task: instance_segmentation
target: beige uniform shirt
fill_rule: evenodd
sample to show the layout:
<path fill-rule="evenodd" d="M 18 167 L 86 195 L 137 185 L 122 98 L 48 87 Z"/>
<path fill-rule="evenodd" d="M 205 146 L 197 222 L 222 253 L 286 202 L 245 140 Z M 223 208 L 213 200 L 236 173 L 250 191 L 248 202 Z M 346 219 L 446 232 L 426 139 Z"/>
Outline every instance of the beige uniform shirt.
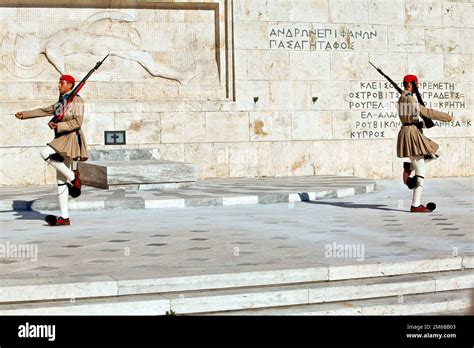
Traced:
<path fill-rule="evenodd" d="M 52 147 L 56 152 L 73 160 L 78 161 L 86 161 L 88 158 L 88 154 L 86 146 L 86 142 L 84 134 L 81 128 L 83 123 L 84 111 L 84 101 L 80 96 L 76 96 L 72 103 L 66 111 L 61 121 L 57 123 L 57 134 L 53 140 L 48 145 Z M 55 108 L 55 104 L 43 108 L 39 108 L 28 111 L 23 111 L 22 119 L 25 119 L 50 116 L 48 117 L 54 117 Z"/>
<path fill-rule="evenodd" d="M 416 98 L 408 92 L 404 90 L 398 101 L 398 107 L 399 117 L 402 123 L 402 126 L 398 134 L 397 141 L 397 156 L 401 158 L 417 156 L 433 155 L 438 149 L 440 145 L 428 138 L 423 134 L 422 130 L 417 127 L 416 123 L 422 122 L 422 128 L 426 128 L 423 119 L 419 116 L 422 116 L 434 120 L 445 121 L 449 121 L 450 117 L 447 113 L 436 111 L 425 107 L 419 104 Z"/>

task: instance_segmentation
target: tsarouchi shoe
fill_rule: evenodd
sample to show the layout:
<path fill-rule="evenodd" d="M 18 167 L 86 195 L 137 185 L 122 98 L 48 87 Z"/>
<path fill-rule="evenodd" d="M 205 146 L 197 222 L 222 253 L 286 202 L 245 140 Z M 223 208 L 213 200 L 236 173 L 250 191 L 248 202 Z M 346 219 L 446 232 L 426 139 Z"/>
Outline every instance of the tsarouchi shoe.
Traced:
<path fill-rule="evenodd" d="M 422 205 L 421 205 L 417 207 L 411 206 L 411 207 L 410 211 L 416 213 L 424 213 L 431 212 L 431 210 L 426 207 Z"/>
<path fill-rule="evenodd" d="M 74 198 L 76 198 L 80 196 L 81 195 L 81 191 L 82 185 L 80 178 L 80 174 L 78 170 L 74 170 L 75 178 L 70 185 L 69 183 L 68 185 L 69 191 L 69 195 Z"/>
<path fill-rule="evenodd" d="M 68 218 L 62 218 L 60 215 L 59 217 L 52 215 L 48 215 L 45 217 L 45 221 L 51 226 L 69 226 L 70 224 L 70 219 Z"/>

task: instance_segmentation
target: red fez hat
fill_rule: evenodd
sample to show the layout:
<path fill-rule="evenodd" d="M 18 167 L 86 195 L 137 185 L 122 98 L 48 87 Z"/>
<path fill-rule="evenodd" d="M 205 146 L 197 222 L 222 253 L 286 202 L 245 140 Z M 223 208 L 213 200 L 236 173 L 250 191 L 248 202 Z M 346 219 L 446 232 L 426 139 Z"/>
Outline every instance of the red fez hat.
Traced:
<path fill-rule="evenodd" d="M 415 82 L 416 84 L 418 83 L 418 79 L 416 75 L 406 75 L 403 80 L 404 83 L 408 83 Z"/>
<path fill-rule="evenodd" d="M 75 79 L 70 75 L 61 75 L 60 79 L 58 80 L 62 80 L 67 81 L 73 84 L 75 84 Z"/>

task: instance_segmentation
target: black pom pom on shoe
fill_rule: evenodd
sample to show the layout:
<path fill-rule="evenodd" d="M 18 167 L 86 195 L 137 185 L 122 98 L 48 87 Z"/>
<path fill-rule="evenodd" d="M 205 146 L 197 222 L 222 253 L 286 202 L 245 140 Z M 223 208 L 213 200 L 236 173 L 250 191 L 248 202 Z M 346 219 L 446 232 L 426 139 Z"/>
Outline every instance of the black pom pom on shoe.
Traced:
<path fill-rule="evenodd" d="M 436 208 L 436 204 L 432 202 L 429 202 L 429 204 L 428 202 L 426 206 L 430 211 L 434 211 Z"/>
<path fill-rule="evenodd" d="M 81 189 L 78 188 L 74 186 L 70 185 L 68 185 L 69 190 L 69 194 L 72 198 L 76 198 L 80 196 L 81 194 Z"/>
<path fill-rule="evenodd" d="M 416 184 L 417 181 L 415 177 L 409 177 L 407 180 L 406 184 L 407 186 L 410 190 L 415 188 Z"/>
<path fill-rule="evenodd" d="M 57 221 L 57 217 L 53 215 L 48 215 L 45 217 L 45 221 L 49 224 L 47 225 L 54 226 L 55 226 Z"/>

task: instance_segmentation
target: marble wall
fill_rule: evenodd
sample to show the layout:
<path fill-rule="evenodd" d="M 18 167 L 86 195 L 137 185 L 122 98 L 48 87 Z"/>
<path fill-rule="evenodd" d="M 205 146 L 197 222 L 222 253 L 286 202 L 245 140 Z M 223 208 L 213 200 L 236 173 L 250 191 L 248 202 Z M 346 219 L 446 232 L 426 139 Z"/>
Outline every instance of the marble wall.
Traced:
<path fill-rule="evenodd" d="M 0 3 L 0 37 L 2 46 L 0 64 L 0 185 L 34 185 L 54 182 L 54 171 L 39 157 L 39 151 L 53 137 L 47 126 L 48 118 L 19 121 L 12 116 L 15 112 L 53 103 L 57 97 L 56 82 L 60 71 L 82 77 L 102 55 L 111 52 L 111 57 L 91 79 L 81 94 L 87 103 L 84 129 L 90 148 L 104 149 L 104 130 L 126 130 L 128 148 L 160 148 L 163 159 L 197 163 L 199 178 L 318 175 L 335 174 L 382 178 L 400 178 L 403 159 L 396 158 L 395 144 L 399 125 L 395 107 L 397 94 L 369 64 L 369 59 L 398 83 L 406 73 L 419 75 L 424 101 L 430 106 L 453 114 L 455 121 L 424 132 L 439 144 L 443 160 L 429 165 L 428 176 L 465 176 L 474 174 L 473 137 L 473 61 L 474 5 L 471 1 L 385 0 L 255 0 L 161 1 L 108 0 L 99 5 L 89 0 L 78 0 L 75 8 L 65 8 L 66 1 L 14 0 Z"/>

